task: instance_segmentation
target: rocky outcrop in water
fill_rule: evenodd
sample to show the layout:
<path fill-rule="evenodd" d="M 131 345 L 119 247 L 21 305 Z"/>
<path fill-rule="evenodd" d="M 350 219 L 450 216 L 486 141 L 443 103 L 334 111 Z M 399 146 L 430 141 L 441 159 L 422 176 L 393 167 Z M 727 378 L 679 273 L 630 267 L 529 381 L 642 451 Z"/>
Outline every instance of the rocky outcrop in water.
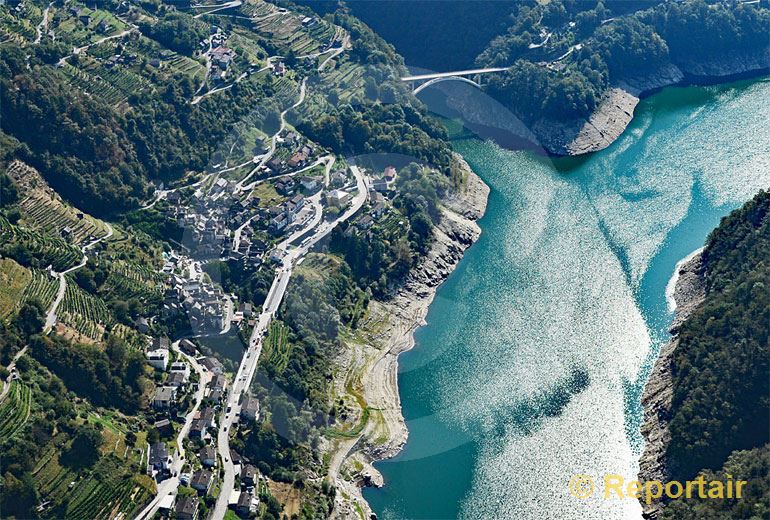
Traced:
<path fill-rule="evenodd" d="M 671 407 L 673 390 L 671 366 L 674 352 L 679 342 L 677 334 L 682 324 L 702 302 L 705 296 L 705 282 L 702 270 L 701 256 L 699 252 L 689 260 L 678 266 L 679 271 L 674 293 L 676 304 L 675 316 L 670 331 L 674 336 L 661 350 L 645 388 L 642 398 L 642 403 L 644 410 L 644 419 L 641 430 L 645 440 L 645 449 L 640 459 L 639 480 L 643 482 L 653 480 L 665 482 L 669 480 L 669 472 L 666 460 L 666 449 L 671 438 L 668 426 L 672 415 Z M 641 498 L 644 518 L 654 520 L 660 518 L 664 505 L 660 500 L 654 501 L 649 505 Z"/>

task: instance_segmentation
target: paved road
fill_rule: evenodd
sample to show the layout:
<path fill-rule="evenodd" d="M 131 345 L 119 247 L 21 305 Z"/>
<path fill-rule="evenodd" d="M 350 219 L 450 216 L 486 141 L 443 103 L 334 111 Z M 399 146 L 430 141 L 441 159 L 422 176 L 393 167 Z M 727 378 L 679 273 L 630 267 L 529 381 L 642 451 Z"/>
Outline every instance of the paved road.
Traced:
<path fill-rule="evenodd" d="M 41 22 L 36 27 L 36 38 L 33 43 L 35 44 L 39 44 L 45 31 L 47 33 L 49 14 L 49 12 L 54 2 L 50 2 L 43 12 L 43 17 Z"/>
<path fill-rule="evenodd" d="M 333 222 L 319 225 L 322 219 L 322 213 L 319 201 L 311 202 L 318 205 L 314 216 L 308 224 L 281 243 L 278 247 L 287 250 L 266 298 L 264 306 L 251 336 L 245 353 L 231 386 L 225 408 L 220 419 L 220 426 L 217 437 L 218 452 L 222 460 L 225 472 L 220 493 L 210 518 L 214 520 L 223 519 L 228 507 L 228 500 L 235 483 L 235 468 L 230 457 L 229 442 L 230 431 L 235 421 L 235 415 L 240 412 L 239 403 L 242 393 L 250 387 L 262 349 L 262 342 L 272 320 L 279 308 L 288 286 L 294 265 L 316 244 L 331 233 L 335 226 L 351 217 L 359 211 L 368 198 L 368 188 L 366 178 L 357 166 L 351 164 L 351 169 L 356 177 L 358 192 L 351 202 L 351 206 Z M 317 229 L 316 233 L 297 248 L 289 249 L 291 242 L 312 229 Z M 315 196 L 320 200 L 320 193 Z"/>
<path fill-rule="evenodd" d="M 304 78 L 300 86 L 299 100 L 290 107 L 280 113 L 280 125 L 278 131 L 272 136 L 270 149 L 261 159 L 252 171 L 248 174 L 236 185 L 236 189 L 240 190 L 245 182 L 259 170 L 263 166 L 267 163 L 275 152 L 278 137 L 284 129 L 286 124 L 285 115 L 291 110 L 301 105 L 304 101 L 306 93 L 306 88 L 307 78 Z"/>
<path fill-rule="evenodd" d="M 47 313 L 43 332 L 46 333 L 52 329 L 56 322 L 56 312 L 63 299 L 66 292 L 66 278 L 65 273 L 53 273 L 51 274 L 59 279 L 59 287 L 55 298 Z"/>
<path fill-rule="evenodd" d="M 202 8 L 217 7 L 210 11 L 198 14 L 193 17 L 198 18 L 205 15 L 210 14 L 226 9 L 238 7 L 242 5 L 242 0 L 234 0 L 224 4 L 202 5 L 192 5 L 191 8 Z"/>
<path fill-rule="evenodd" d="M 179 484 L 179 475 L 185 463 L 185 453 L 183 445 L 183 441 L 186 437 L 204 396 L 205 389 L 211 378 L 211 374 L 202 367 L 193 357 L 186 354 L 178 349 L 179 341 L 175 341 L 170 347 L 188 361 L 199 376 L 199 383 L 194 398 L 194 404 L 190 411 L 185 418 L 185 422 L 177 435 L 176 442 L 178 449 L 174 455 L 170 469 L 172 476 L 158 484 L 155 498 L 137 515 L 136 520 L 142 520 L 152 518 L 157 511 L 163 498 L 170 494 L 176 495 Z"/>

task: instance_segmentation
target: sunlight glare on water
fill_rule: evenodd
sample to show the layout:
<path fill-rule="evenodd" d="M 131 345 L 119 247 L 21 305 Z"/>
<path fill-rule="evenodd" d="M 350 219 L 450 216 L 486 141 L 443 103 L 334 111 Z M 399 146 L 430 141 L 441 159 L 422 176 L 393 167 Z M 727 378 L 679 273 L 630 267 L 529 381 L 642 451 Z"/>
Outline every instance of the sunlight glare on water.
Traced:
<path fill-rule="evenodd" d="M 455 147 L 492 189 L 479 243 L 469 250 L 457 270 L 439 290 L 424 327 L 416 333 L 417 347 L 400 358 L 399 385 L 410 437 L 401 456 L 377 465 L 385 477 L 385 488 L 364 492 L 380 518 L 442 518 L 591 519 L 640 518 L 641 509 L 635 500 L 578 500 L 569 494 L 567 484 L 572 475 L 616 473 L 634 479 L 640 450 L 640 393 L 671 319 L 664 293 L 676 262 L 700 246 L 721 217 L 770 185 L 770 82 L 758 80 L 705 88 L 668 89 L 642 102 L 628 131 L 611 147 L 588 158 L 546 159 L 473 139 L 456 141 Z"/>

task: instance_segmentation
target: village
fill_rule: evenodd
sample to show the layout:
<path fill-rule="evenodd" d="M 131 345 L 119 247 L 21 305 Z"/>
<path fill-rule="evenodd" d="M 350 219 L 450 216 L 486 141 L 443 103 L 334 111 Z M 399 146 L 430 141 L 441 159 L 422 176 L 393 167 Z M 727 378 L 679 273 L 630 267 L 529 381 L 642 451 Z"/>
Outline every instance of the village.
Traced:
<path fill-rule="evenodd" d="M 158 503 L 158 512 L 168 518 L 172 512 L 176 518 L 194 520 L 198 518 L 199 497 L 209 504 L 219 491 L 221 462 L 218 458 L 216 442 L 217 418 L 221 410 L 228 386 L 225 368 L 215 357 L 199 356 L 196 344 L 187 339 L 172 343 L 167 337 L 152 338 L 146 354 L 148 364 L 153 368 L 154 376 L 159 382 L 153 394 L 148 418 L 152 425 L 148 438 L 146 472 L 157 483 L 159 490 L 169 490 Z M 240 489 L 231 494 L 229 504 L 239 516 L 247 518 L 256 511 L 259 500 L 256 488 L 259 484 L 256 468 L 233 454 L 233 463 L 240 466 Z M 245 428 L 253 426 L 259 418 L 259 404 L 256 398 L 244 394 L 238 414 L 240 423 Z"/>
<path fill-rule="evenodd" d="M 246 519 L 257 509 L 260 480 L 258 469 L 231 449 L 229 461 L 218 456 L 217 429 L 229 427 L 217 421 L 224 414 L 231 415 L 228 393 L 232 376 L 215 356 L 201 354 L 195 338 L 225 334 L 239 329 L 246 333 L 255 326 L 260 309 L 225 292 L 203 269 L 207 261 L 234 261 L 248 271 L 279 266 L 294 242 L 303 241 L 304 233 L 324 219 L 333 220 L 348 209 L 360 186 L 348 167 L 333 168 L 336 159 L 292 130 L 284 136 L 277 136 L 275 152 L 254 170 L 250 185 L 216 174 L 194 186 L 167 191 L 158 209 L 184 230 L 179 249 L 164 253 L 164 272 L 168 281 L 164 296 L 162 319 L 180 317 L 189 325 L 192 336 L 173 343 L 164 336 L 150 341 L 145 357 L 156 373 L 156 386 L 151 403 L 153 432 L 148 438 L 147 472 L 159 484 L 155 511 L 166 517 L 197 519 L 199 498 L 212 505 L 222 490 L 221 465 L 234 466 L 238 481 L 227 499 L 227 506 Z M 366 233 L 387 211 L 397 172 L 390 165 L 377 174 L 365 176 L 366 204 L 352 217 L 350 230 Z M 259 401 L 246 390 L 240 390 L 232 428 L 249 429 L 259 418 Z M 149 331 L 142 322 L 136 328 Z"/>

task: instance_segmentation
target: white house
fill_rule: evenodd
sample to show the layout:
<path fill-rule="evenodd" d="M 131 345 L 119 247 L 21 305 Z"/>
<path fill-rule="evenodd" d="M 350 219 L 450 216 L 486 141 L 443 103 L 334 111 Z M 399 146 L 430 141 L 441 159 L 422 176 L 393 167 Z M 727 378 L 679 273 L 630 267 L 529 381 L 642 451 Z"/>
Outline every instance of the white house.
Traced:
<path fill-rule="evenodd" d="M 169 356 L 169 351 L 166 349 L 155 349 L 157 350 L 148 351 L 146 355 L 148 363 L 155 368 L 159 370 L 165 370 L 168 364 Z"/>

